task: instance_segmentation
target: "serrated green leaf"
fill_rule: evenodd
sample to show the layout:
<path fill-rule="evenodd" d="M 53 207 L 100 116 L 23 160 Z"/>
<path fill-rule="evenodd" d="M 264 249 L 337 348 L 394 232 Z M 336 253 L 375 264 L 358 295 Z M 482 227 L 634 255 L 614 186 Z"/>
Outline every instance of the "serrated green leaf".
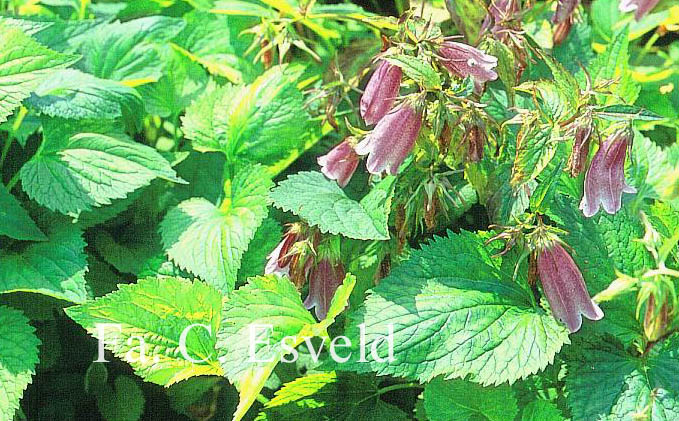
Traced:
<path fill-rule="evenodd" d="M 312 373 L 284 385 L 266 405 L 264 409 L 255 420 L 260 421 L 288 421 L 304 419 L 306 421 L 322 421 L 326 420 L 341 421 L 361 420 L 370 421 L 404 421 L 410 419 L 406 414 L 398 408 L 383 401 L 378 398 L 379 390 L 373 378 L 366 376 L 359 376 L 346 373 L 337 373 L 333 372 Z"/>
<path fill-rule="evenodd" d="M 136 120 L 140 120 L 143 114 L 143 108 L 140 96 L 135 90 L 113 81 L 100 79 L 91 75 L 72 69 L 66 69 L 54 73 L 47 78 L 35 89 L 35 92 L 28 103 L 42 113 L 52 117 L 59 117 L 69 119 L 113 119 L 125 117 Z"/>
<path fill-rule="evenodd" d="M 46 127 L 42 147 L 21 169 L 22 186 L 31 199 L 50 209 L 66 214 L 90 210 L 94 207 L 111 204 L 111 200 L 123 198 L 138 188 L 148 185 L 155 177 L 174 182 L 183 182 L 171 167 L 169 162 L 154 149 L 142 144 L 134 142 L 120 135 L 112 136 L 95 133 L 81 133 L 65 138 L 58 125 L 60 121 L 54 121 L 54 130 Z"/>
<path fill-rule="evenodd" d="M 356 361 L 341 365 L 345 369 L 376 372 L 380 375 L 391 375 L 427 381 L 439 375 L 445 375 L 449 378 L 471 376 L 473 381 L 486 385 L 513 382 L 543 369 L 552 362 L 555 355 L 569 340 L 567 330 L 549 314 L 532 304 L 525 290 L 512 281 L 512 274 L 500 271 L 501 260 L 492 258 L 483 238 L 464 230 L 460 235 L 449 233 L 448 238 L 436 238 L 432 243 L 412 252 L 410 259 L 398 266 L 369 293 L 362 308 L 352 313 L 348 336 L 358 342 L 360 325 L 365 324 L 365 343 L 370 344 L 388 333 L 391 324 L 394 332 L 394 362 L 379 362 L 367 351 L 367 363 Z M 384 361 L 388 355 L 388 345 L 382 340 L 377 348 L 378 356 Z"/>
<path fill-rule="evenodd" d="M 197 275 L 225 294 L 235 287 L 237 272 L 240 267 L 242 257 L 259 226 L 268 214 L 268 193 L 273 184 L 263 168 L 259 165 L 244 168 L 236 173 L 232 180 L 227 180 L 226 197 L 219 208 L 204 198 L 195 198 L 184 201 L 169 211 L 160 225 L 160 232 L 167 255 L 181 267 Z"/>
<path fill-rule="evenodd" d="M 384 59 L 393 65 L 400 67 L 407 76 L 426 88 L 427 89 L 441 89 L 441 81 L 439 75 L 430 64 L 423 60 L 415 57 L 401 54 L 396 54 L 394 55 L 386 56 Z"/>
<path fill-rule="evenodd" d="M 669 421 L 679 419 L 679 361 L 677 353 L 679 348 L 679 338 L 675 333 L 672 337 L 654 345 L 646 357 L 637 357 L 629 354 L 623 348 L 609 340 L 600 340 L 595 344 L 583 344 L 575 355 L 569 359 L 569 372 L 566 378 L 567 399 L 573 416 L 573 421 L 588 421 L 598 419 L 611 420 L 626 420 L 643 419 L 649 421 Z"/>
<path fill-rule="evenodd" d="M 344 279 L 342 285 L 339 286 L 335 292 L 332 299 L 325 319 L 320 324 L 327 327 L 333 324 L 336 318 L 342 313 L 349 303 L 349 299 L 356 284 L 356 277 L 351 274 L 347 274 Z"/>
<path fill-rule="evenodd" d="M 202 375 L 221 375 L 222 371 L 218 363 L 215 348 L 216 335 L 221 323 L 220 317 L 222 297 L 215 289 L 199 281 L 191 281 L 180 278 L 167 277 L 141 279 L 135 284 L 121 284 L 117 291 L 78 306 L 66 308 L 67 315 L 86 329 L 89 334 L 100 340 L 105 339 L 107 348 L 116 356 L 131 364 L 137 374 L 147 381 L 167 386 L 193 376 Z M 210 332 L 204 327 L 195 326 L 186 332 L 184 352 L 192 359 L 205 361 L 193 363 L 181 354 L 180 341 L 182 333 L 189 327 L 196 324 L 209 326 Z M 146 358 L 141 360 L 141 337 L 144 341 Z M 99 337 L 102 332 L 105 338 Z M 111 325 L 119 325 L 119 329 Z"/>
<path fill-rule="evenodd" d="M 15 239 L 22 240 L 43 241 L 47 238 L 38 227 L 21 205 L 19 201 L 10 194 L 2 183 L 0 183 L 0 235 L 4 235 Z"/>
<path fill-rule="evenodd" d="M 630 158 L 633 164 L 629 166 L 627 172 L 632 180 L 640 198 L 646 198 L 670 200 L 679 197 L 679 162 L 672 162 L 672 153 L 679 154 L 679 146 L 674 144 L 666 148 L 661 147 L 639 132 L 635 132 L 635 136 L 632 146 L 632 152 Z"/>
<path fill-rule="evenodd" d="M 271 68 L 249 85 L 241 86 L 226 85 L 208 92 L 188 108 L 186 114 L 182 119 L 185 136 L 193 141 L 193 148 L 201 152 L 214 151 L 222 152 L 231 160 L 244 159 L 266 165 L 273 176 L 286 167 L 320 138 L 317 127 L 312 129 L 309 115 L 304 108 L 304 97 L 295 84 L 302 68 L 284 65 Z"/>
<path fill-rule="evenodd" d="M 475 419 L 487 421 L 499 421 L 512 420 L 518 412 L 517 401 L 511 388 L 506 385 L 495 387 L 485 387 L 459 379 L 446 381 L 441 378 L 436 378 L 425 387 L 424 394 L 424 404 L 427 416 L 432 421 L 453 421 Z"/>
<path fill-rule="evenodd" d="M 240 401 L 234 417 L 234 421 L 240 420 L 248 410 L 263 387 L 273 370 L 285 353 L 281 345 L 282 339 L 287 336 L 296 336 L 296 342 L 287 344 L 294 348 L 304 341 L 302 335 L 315 336 L 312 330 L 315 320 L 303 305 L 299 293 L 293 284 L 286 278 L 272 276 L 250 278 L 248 284 L 231 294 L 225 303 L 222 313 L 223 321 L 218 336 L 217 346 L 220 362 L 228 379 L 236 386 L 240 394 Z"/>
<path fill-rule="evenodd" d="M 47 231 L 48 241 L 30 245 L 20 253 L 16 253 L 0 250 L 0 293 L 19 291 L 38 293 L 77 303 L 84 302 L 88 297 L 84 275 L 87 270 L 87 261 L 84 251 L 85 243 L 79 229 L 72 224 L 53 224 Z"/>
<path fill-rule="evenodd" d="M 512 171 L 511 186 L 516 188 L 535 179 L 547 166 L 550 161 L 554 156 L 556 151 L 556 142 L 553 141 L 555 127 L 549 125 L 533 123 L 525 123 L 521 128 L 517 138 L 517 150 Z"/>
<path fill-rule="evenodd" d="M 116 22 L 101 26 L 90 32 L 78 48 L 83 55 L 83 59 L 78 67 L 96 77 L 124 82 L 129 86 L 135 86 L 156 81 L 162 76 L 163 63 L 157 47 L 167 42 L 176 36 L 185 26 L 185 22 L 181 19 L 164 16 L 152 16 L 133 20 L 124 23 Z"/>
<path fill-rule="evenodd" d="M 351 238 L 365 240 L 371 239 L 378 240 L 385 240 L 389 238 L 387 227 L 387 222 L 393 190 L 395 182 L 395 177 L 387 177 L 366 196 L 360 203 L 348 197 L 335 181 L 329 180 L 320 172 L 301 172 L 287 178 L 283 181 L 272 191 L 271 196 L 275 206 L 285 211 L 290 211 L 302 218 L 311 225 L 318 226 L 323 233 L 328 232 L 332 234 L 339 234 Z"/>
<path fill-rule="evenodd" d="M 79 60 L 78 56 L 69 55 L 58 53 L 47 48 L 35 41 L 17 28 L 8 27 L 0 22 L 0 43 L 3 47 L 0 53 L 0 123 L 5 122 L 12 113 L 40 82 L 54 71 L 68 66 Z"/>
<path fill-rule="evenodd" d="M 19 311 L 5 306 L 0 306 L 0 420 L 12 420 L 18 407 L 24 391 L 35 373 L 35 368 L 38 362 L 38 346 L 40 342 L 34 333 L 35 329 L 29 324 L 29 320 Z"/>
<path fill-rule="evenodd" d="M 143 392 L 139 386 L 133 378 L 125 375 L 121 375 L 116 378 L 112 387 L 106 384 L 104 392 L 97 395 L 97 405 L 100 412 L 106 421 L 139 421 L 144 411 L 145 400 Z"/>

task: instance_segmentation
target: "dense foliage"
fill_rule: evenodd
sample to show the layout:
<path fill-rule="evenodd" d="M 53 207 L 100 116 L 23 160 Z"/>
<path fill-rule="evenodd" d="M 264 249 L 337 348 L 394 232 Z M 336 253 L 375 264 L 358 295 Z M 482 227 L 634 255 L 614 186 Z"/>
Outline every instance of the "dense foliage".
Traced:
<path fill-rule="evenodd" d="M 81 1 L 69 0 L 0 0 L 0 420 L 302 420 L 679 421 L 679 5 L 673 0 L 455 0 L 443 1 L 187 0 Z"/>

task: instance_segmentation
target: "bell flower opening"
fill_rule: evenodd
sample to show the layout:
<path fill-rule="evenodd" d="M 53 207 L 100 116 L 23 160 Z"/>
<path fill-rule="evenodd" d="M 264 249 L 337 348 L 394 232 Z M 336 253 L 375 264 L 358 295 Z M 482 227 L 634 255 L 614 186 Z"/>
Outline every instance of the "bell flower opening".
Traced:
<path fill-rule="evenodd" d="M 340 187 L 345 187 L 349 182 L 358 166 L 360 158 L 354 149 L 349 140 L 344 140 L 333 148 L 330 152 L 317 158 L 317 162 L 321 167 L 321 172 L 328 178 L 336 181 Z"/>
<path fill-rule="evenodd" d="M 497 79 L 498 75 L 494 70 L 498 63 L 498 58 L 487 54 L 480 50 L 465 44 L 451 41 L 448 41 L 443 43 L 439 49 L 439 53 L 443 58 L 440 63 L 451 73 L 461 78 L 469 76 L 473 77 L 475 83 L 480 84 Z"/>

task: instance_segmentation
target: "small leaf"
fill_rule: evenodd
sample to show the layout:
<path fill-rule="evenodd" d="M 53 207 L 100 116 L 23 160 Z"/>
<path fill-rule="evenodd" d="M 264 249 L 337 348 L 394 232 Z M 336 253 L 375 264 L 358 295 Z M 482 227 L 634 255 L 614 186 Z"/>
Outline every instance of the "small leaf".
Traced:
<path fill-rule="evenodd" d="M 651 121 L 655 121 L 664 120 L 665 118 L 649 110 L 633 105 L 618 104 L 603 107 L 596 110 L 596 115 L 604 119 L 612 121 L 628 121 L 632 120 Z"/>
<path fill-rule="evenodd" d="M 432 90 L 441 88 L 441 81 L 439 75 L 432 67 L 429 63 L 418 58 L 401 54 L 396 54 L 394 55 L 386 56 L 384 59 L 393 65 L 400 67 L 407 76 L 426 88 Z"/>

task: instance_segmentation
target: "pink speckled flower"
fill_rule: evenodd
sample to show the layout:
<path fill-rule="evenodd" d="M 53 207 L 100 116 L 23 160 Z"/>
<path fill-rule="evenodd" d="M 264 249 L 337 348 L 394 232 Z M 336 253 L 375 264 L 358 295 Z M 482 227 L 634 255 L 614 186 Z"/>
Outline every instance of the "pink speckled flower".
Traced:
<path fill-rule="evenodd" d="M 443 43 L 438 53 L 445 59 L 440 61 L 451 73 L 461 78 L 472 76 L 477 85 L 497 79 L 498 75 L 493 69 L 497 66 L 498 60 L 496 57 L 486 54 L 482 51 L 468 45 L 461 43 L 449 41 Z"/>
<path fill-rule="evenodd" d="M 382 60 L 373 74 L 366 87 L 360 102 L 360 113 L 367 125 L 374 125 L 388 113 L 392 108 L 399 93 L 402 76 L 402 69 Z"/>
<path fill-rule="evenodd" d="M 268 260 L 265 269 L 265 274 L 273 274 L 289 276 L 290 274 L 290 268 L 292 257 L 289 253 L 294 243 L 298 241 L 299 237 L 298 233 L 294 230 L 289 230 L 274 250 L 267 256 Z"/>
<path fill-rule="evenodd" d="M 632 140 L 632 134 L 630 130 L 625 129 L 617 131 L 611 135 L 601 144 L 592 161 L 585 177 L 584 192 L 580 207 L 586 217 L 590 217 L 596 214 L 601 206 L 608 214 L 615 214 L 621 207 L 622 193 L 636 193 L 635 189 L 627 185 L 624 178 L 624 167 L 627 149 Z"/>
<path fill-rule="evenodd" d="M 635 12 L 635 19 L 638 21 L 657 5 L 659 2 L 659 0 L 621 0 L 619 6 L 619 10 L 622 12 Z"/>
<path fill-rule="evenodd" d="M 321 168 L 322 173 L 328 178 L 336 181 L 340 187 L 346 187 L 356 169 L 360 160 L 358 155 L 348 140 L 344 140 L 333 148 L 330 152 L 323 156 L 318 157 L 317 161 Z"/>
<path fill-rule="evenodd" d="M 571 257 L 559 243 L 553 242 L 538 252 L 537 263 L 538 274 L 554 317 L 566 324 L 571 333 L 579 330 L 582 324 L 582 315 L 591 320 L 599 320 L 604 317 L 604 313 L 595 302 L 591 299 L 582 275 L 579 269 Z"/>
<path fill-rule="evenodd" d="M 341 262 L 332 263 L 329 258 L 322 258 L 315 267 L 312 268 L 309 279 L 309 290 L 308 295 L 304 302 L 305 307 L 308 309 L 314 308 L 316 317 L 322 321 L 326 316 L 335 292 L 342 283 L 346 274 L 345 270 Z"/>
<path fill-rule="evenodd" d="M 411 151 L 418 137 L 422 123 L 422 114 L 413 103 L 405 102 L 398 106 L 380 120 L 372 132 L 365 137 L 355 148 L 356 152 L 360 155 L 368 155 L 367 164 L 368 171 L 373 174 L 379 174 L 385 171 L 393 175 L 397 174 L 399 167 Z"/>

